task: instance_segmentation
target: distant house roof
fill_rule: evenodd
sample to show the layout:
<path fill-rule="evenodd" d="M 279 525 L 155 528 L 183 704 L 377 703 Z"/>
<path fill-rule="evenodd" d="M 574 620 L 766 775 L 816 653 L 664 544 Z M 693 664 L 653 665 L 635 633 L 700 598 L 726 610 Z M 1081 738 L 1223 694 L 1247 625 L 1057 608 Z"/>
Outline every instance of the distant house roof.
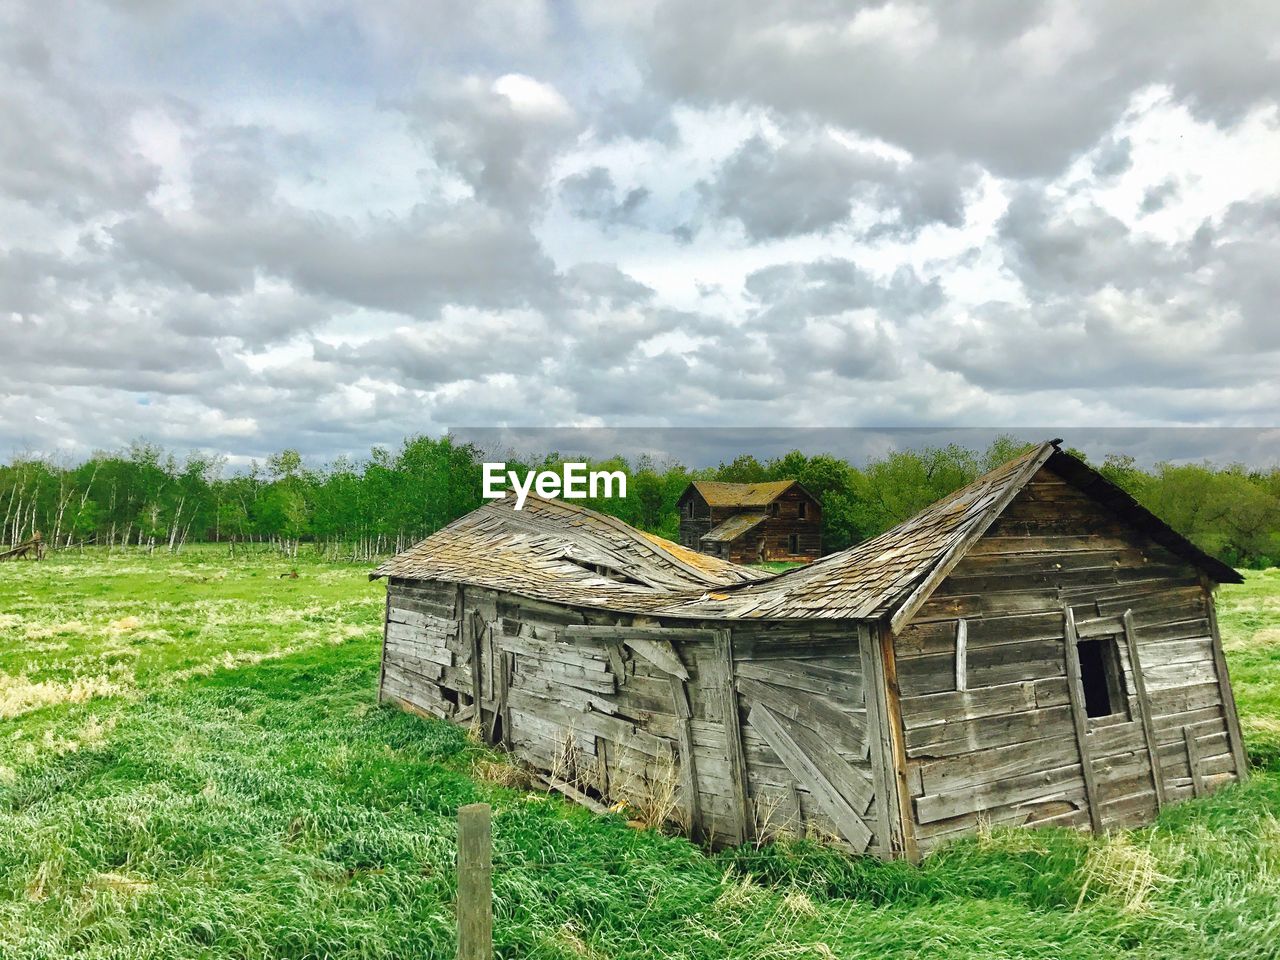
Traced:
<path fill-rule="evenodd" d="M 793 480 L 784 480 L 749 484 L 712 481 L 693 481 L 691 484 L 709 505 L 715 507 L 764 506 L 775 500 L 797 482 Z"/>
<path fill-rule="evenodd" d="M 1241 582 L 1238 572 L 1200 550 L 1083 462 L 1059 450 L 1054 442 L 1041 444 L 875 538 L 807 565 L 774 576 L 689 550 L 588 509 L 531 497 L 520 512 L 507 500 L 489 503 L 379 566 L 373 576 L 433 579 L 476 585 L 572 605 L 665 616 L 712 619 L 877 619 L 889 616 L 895 631 L 909 619 L 946 575 L 1045 464 L 1151 538 L 1219 582 Z"/>
<path fill-rule="evenodd" d="M 702 542 L 710 542 L 714 543 L 731 542 L 754 528 L 766 520 L 766 513 L 745 512 L 734 515 L 711 530 L 700 538 Z"/>

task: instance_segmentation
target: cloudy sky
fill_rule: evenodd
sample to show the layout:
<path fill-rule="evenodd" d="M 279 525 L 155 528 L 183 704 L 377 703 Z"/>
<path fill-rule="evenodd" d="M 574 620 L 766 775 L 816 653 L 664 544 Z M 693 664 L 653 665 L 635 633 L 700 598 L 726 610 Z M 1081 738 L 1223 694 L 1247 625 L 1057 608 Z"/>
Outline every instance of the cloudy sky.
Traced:
<path fill-rule="evenodd" d="M 700 426 L 1276 425 L 1280 388 L 1280 3 L 1258 2 L 941 0 L 935 3 L 711 0 L 611 3 L 402 0 L 0 2 L 0 445 L 72 456 L 139 438 L 250 457 L 291 445 L 317 458 L 462 425 Z"/>

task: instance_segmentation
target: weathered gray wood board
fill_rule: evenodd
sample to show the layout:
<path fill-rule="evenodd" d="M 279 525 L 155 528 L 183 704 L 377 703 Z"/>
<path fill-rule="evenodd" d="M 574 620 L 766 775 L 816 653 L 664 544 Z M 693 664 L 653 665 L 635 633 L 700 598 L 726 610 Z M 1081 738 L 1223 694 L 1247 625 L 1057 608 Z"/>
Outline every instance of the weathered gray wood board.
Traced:
<path fill-rule="evenodd" d="M 790 724 L 761 703 L 750 708 L 749 721 L 759 731 L 799 784 L 814 795 L 843 838 L 859 853 L 865 850 L 873 835 L 863 820 L 859 809 L 869 805 L 871 798 L 868 784 L 858 781 L 847 764 L 816 735 L 797 724 Z M 866 796 L 865 804 L 854 798 L 860 788 Z"/>
<path fill-rule="evenodd" d="M 1100 799 L 1090 744 L 1079 660 L 1076 654 L 1078 641 L 1072 608 L 1067 605 L 1064 616 L 1064 652 L 1069 700 L 1079 759 L 1080 770 L 1085 788 L 1085 797 L 1093 833 L 1101 833 L 1103 828 Z"/>

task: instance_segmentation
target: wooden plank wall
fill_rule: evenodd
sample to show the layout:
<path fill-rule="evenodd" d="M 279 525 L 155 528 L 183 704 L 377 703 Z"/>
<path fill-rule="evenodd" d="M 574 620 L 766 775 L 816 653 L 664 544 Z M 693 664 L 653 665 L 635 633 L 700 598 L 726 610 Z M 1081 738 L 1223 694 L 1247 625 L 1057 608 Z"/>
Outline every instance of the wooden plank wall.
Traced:
<path fill-rule="evenodd" d="M 382 697 L 409 705 L 419 711 L 442 718 L 456 718 L 462 700 L 458 693 L 471 690 L 468 642 L 461 632 L 461 589 L 451 584 L 408 584 L 394 580 L 388 583 L 387 620 L 384 639 Z"/>
<path fill-rule="evenodd" d="M 421 712 L 478 727 L 487 740 L 504 742 L 519 758 L 599 803 L 660 807 L 668 796 L 673 818 L 692 834 L 717 846 L 790 833 L 833 839 L 861 852 L 869 847 L 887 855 L 883 791 L 877 791 L 864 704 L 862 654 L 857 633 L 846 626 L 736 625 L 669 622 L 636 628 L 630 617 L 577 610 L 468 587 L 391 581 L 381 695 Z M 472 646 L 480 649 L 480 671 L 472 676 Z M 472 700 L 478 683 L 479 715 Z"/>
<path fill-rule="evenodd" d="M 472 634 L 480 630 L 480 729 L 487 740 L 504 742 L 519 758 L 602 804 L 625 801 L 634 806 L 671 807 L 673 819 L 712 844 L 736 843 L 754 834 L 745 824 L 726 745 L 726 708 L 712 688 L 718 676 L 731 683 L 731 671 L 703 624 L 678 624 L 632 646 L 608 635 L 565 638 L 567 628 L 626 624 L 633 618 L 578 610 L 474 588 L 435 583 L 391 581 L 382 696 L 429 715 L 475 724 L 471 651 Z M 673 675 L 671 656 L 678 657 L 685 677 Z M 696 783 L 696 797 L 690 797 L 689 783 Z"/>
<path fill-rule="evenodd" d="M 764 539 L 765 560 L 777 562 L 812 561 L 822 556 L 822 537 L 821 504 L 800 489 L 794 487 L 781 494 L 777 501 L 778 515 L 773 517 L 768 508 L 752 508 L 753 513 L 763 509 L 768 515 L 762 524 L 733 542 L 727 558 L 733 562 L 747 564 L 757 563 L 759 542 Z M 791 552 L 789 539 L 792 534 L 797 535 L 797 551 Z M 741 510 L 716 510 L 717 514 L 724 513 L 724 519 Z M 805 518 L 799 518 L 799 504 L 805 503 Z"/>
<path fill-rule="evenodd" d="M 1123 524 L 1119 519 L 1044 467 L 894 640 L 915 832 L 922 851 L 975 826 L 980 817 L 994 823 L 1090 826 L 1084 778 L 1070 710 L 1065 670 L 1064 606 L 1069 604 L 1083 629 L 1091 617 L 1119 620 L 1128 609 L 1141 660 L 1167 802 L 1192 796 L 1195 786 L 1183 730 L 1190 730 L 1200 761 L 1195 773 L 1207 790 L 1237 775 L 1224 712 L 1210 624 L 1212 598 L 1192 567 Z M 1129 701 L 1127 721 L 1088 720 L 1087 748 L 1093 763 L 1103 828 L 1140 824 L 1155 815 L 1157 802 L 1125 636 L 1117 637 Z M 965 690 L 957 691 L 956 639 L 964 619 Z"/>
<path fill-rule="evenodd" d="M 695 489 L 690 488 L 677 504 L 680 514 L 679 543 L 693 550 L 702 550 L 701 537 L 710 531 L 714 524 L 710 507 Z M 693 504 L 693 516 L 687 516 L 686 505 L 690 500 Z"/>
<path fill-rule="evenodd" d="M 858 634 L 848 625 L 736 624 L 733 631 L 736 684 L 743 723 L 742 732 L 757 834 L 765 839 L 779 834 L 810 835 L 838 842 L 862 852 L 869 847 L 887 855 L 884 809 L 876 802 L 878 773 L 873 767 L 864 694 L 862 657 Z M 849 824 L 850 809 L 860 823 Z"/>

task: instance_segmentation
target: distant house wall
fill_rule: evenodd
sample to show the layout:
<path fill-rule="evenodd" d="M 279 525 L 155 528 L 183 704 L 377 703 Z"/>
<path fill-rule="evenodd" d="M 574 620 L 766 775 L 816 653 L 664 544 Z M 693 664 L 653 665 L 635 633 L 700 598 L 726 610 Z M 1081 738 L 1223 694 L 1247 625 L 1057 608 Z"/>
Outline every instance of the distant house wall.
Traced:
<path fill-rule="evenodd" d="M 798 484 L 788 489 L 777 498 L 777 517 L 771 511 L 763 524 L 743 539 L 763 537 L 765 561 L 812 561 L 822 555 L 822 519 L 821 504 Z M 735 562 L 757 562 L 753 552 L 751 561 L 739 560 L 736 555 L 729 558 Z M 801 504 L 804 504 L 804 517 L 799 516 Z M 796 539 L 794 550 L 791 541 L 793 534 Z"/>
<path fill-rule="evenodd" d="M 1192 736 L 1202 790 L 1237 777 L 1229 733 L 1211 615 L 1213 601 L 1193 567 L 1145 537 L 1044 467 L 895 638 L 894 647 L 914 830 L 921 851 L 976 826 L 979 816 L 994 823 L 1090 826 L 1090 813 L 1067 687 L 1064 603 L 1070 605 L 1084 632 L 1091 621 L 1110 631 L 1127 609 L 1131 611 L 1166 803 L 1195 793 L 1186 737 Z M 1156 797 L 1134 673 L 1123 634 L 1112 633 L 1125 695 L 1119 717 L 1088 719 L 1086 739 L 1104 828 L 1130 826 L 1149 821 L 1156 814 Z M 966 620 L 966 692 L 957 692 L 956 647 L 960 619 Z"/>
<path fill-rule="evenodd" d="M 710 531 L 718 521 L 714 520 L 712 510 L 696 488 L 690 485 L 680 499 L 677 505 L 680 514 L 679 541 L 685 547 L 695 550 L 702 550 L 701 537 Z"/>

